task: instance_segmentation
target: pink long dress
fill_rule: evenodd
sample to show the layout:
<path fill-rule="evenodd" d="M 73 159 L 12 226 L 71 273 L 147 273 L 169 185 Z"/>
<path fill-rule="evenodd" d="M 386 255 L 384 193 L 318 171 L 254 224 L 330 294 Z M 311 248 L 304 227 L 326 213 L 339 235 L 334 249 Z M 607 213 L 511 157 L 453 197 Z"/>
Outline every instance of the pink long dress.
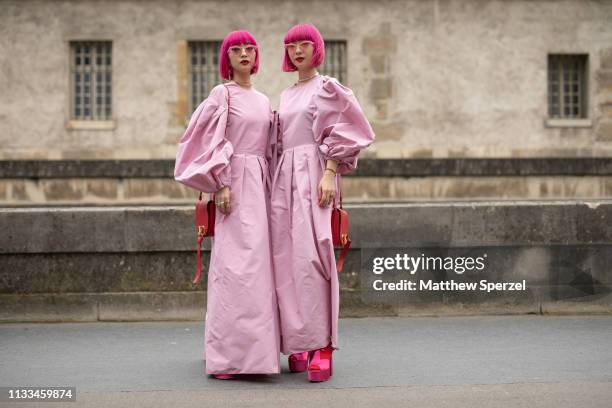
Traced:
<path fill-rule="evenodd" d="M 269 234 L 269 200 L 270 176 L 268 164 L 269 138 L 272 114 L 268 97 L 253 89 L 245 89 L 233 83 L 228 83 L 229 99 L 229 114 L 226 88 L 222 85 L 216 86 L 207 98 L 197 107 L 179 144 L 175 168 L 175 179 L 180 182 L 197 190 L 209 193 L 217 192 L 222 186 L 230 186 L 231 213 L 226 215 L 217 210 L 211 257 L 207 281 L 208 286 L 207 309 L 205 320 L 205 345 L 206 373 L 211 374 L 244 374 L 249 373 L 280 374 L 280 349 L 278 311 L 272 270 Z"/>
<path fill-rule="evenodd" d="M 373 142 L 375 136 L 352 91 L 333 78 L 320 75 L 311 80 L 285 89 L 281 94 L 279 110 L 279 142 L 275 144 L 278 158 L 273 177 L 271 200 L 271 225 L 274 272 L 280 317 L 281 337 L 281 350 L 284 355 L 321 348 L 330 344 L 335 349 L 339 349 L 337 329 L 339 309 L 339 286 L 331 230 L 331 205 L 322 208 L 318 203 L 318 185 L 323 175 L 327 159 L 338 160 L 337 174 L 345 174 L 356 168 L 359 153 Z"/>

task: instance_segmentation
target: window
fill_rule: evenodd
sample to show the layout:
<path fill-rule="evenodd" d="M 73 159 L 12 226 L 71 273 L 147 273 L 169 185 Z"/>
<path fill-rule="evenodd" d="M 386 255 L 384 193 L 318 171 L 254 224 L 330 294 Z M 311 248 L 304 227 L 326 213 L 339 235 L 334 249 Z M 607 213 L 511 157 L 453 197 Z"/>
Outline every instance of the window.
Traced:
<path fill-rule="evenodd" d="M 71 82 L 71 97 L 70 118 L 77 120 L 111 120 L 112 110 L 112 43 L 108 41 L 74 41 L 70 43 L 71 54 L 70 58 Z"/>
<path fill-rule="evenodd" d="M 337 78 L 339 82 L 344 83 L 347 78 L 346 49 L 346 41 L 336 41 L 333 40 L 329 41 L 325 41 L 325 52 L 326 54 L 324 64 L 320 67 L 319 72 L 322 74 L 331 76 Z"/>
<path fill-rule="evenodd" d="M 189 51 L 188 77 L 189 101 L 190 101 L 189 112 L 193 112 L 197 107 L 209 94 L 213 87 L 221 82 L 219 71 L 219 52 L 221 41 L 190 41 L 188 45 Z"/>
<path fill-rule="evenodd" d="M 588 56 L 584 54 L 550 54 L 548 57 L 548 113 L 550 118 L 557 119 L 582 119 L 587 118 L 587 60 Z"/>

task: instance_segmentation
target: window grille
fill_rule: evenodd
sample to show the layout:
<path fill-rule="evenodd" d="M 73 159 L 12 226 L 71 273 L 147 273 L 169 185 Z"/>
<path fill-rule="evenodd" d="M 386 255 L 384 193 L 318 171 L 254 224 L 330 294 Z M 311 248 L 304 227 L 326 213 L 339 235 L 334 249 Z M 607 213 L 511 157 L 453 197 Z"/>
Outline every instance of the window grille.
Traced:
<path fill-rule="evenodd" d="M 339 41 L 330 40 L 332 41 L 325 41 L 325 54 L 326 52 L 325 61 L 318 71 L 322 74 L 331 76 L 337 78 L 339 82 L 344 83 L 347 78 L 346 49 L 346 41 L 343 40 Z"/>
<path fill-rule="evenodd" d="M 548 57 L 548 91 L 549 117 L 554 118 L 587 118 L 587 55 L 579 54 L 550 54 Z"/>
<path fill-rule="evenodd" d="M 110 120 L 112 113 L 112 41 L 74 41 L 70 43 L 71 55 L 71 118 L 78 120 Z"/>

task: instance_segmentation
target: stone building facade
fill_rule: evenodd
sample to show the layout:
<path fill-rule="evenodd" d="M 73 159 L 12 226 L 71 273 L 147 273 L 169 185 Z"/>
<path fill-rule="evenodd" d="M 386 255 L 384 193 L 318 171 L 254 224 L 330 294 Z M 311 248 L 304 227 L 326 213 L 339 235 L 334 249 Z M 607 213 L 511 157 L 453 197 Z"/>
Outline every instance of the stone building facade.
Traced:
<path fill-rule="evenodd" d="M 193 105 L 190 101 L 190 61 L 193 43 L 219 41 L 231 30 L 246 28 L 257 37 L 261 51 L 261 72 L 254 77 L 255 87 L 268 95 L 276 108 L 281 90 L 295 81 L 295 74 L 281 73 L 282 37 L 287 29 L 298 22 L 312 22 L 329 42 L 344 45 L 340 57 L 344 83 L 354 90 L 377 135 L 376 143 L 361 157 L 373 159 L 452 158 L 612 157 L 612 1 L 501 1 L 483 0 L 279 1 L 275 0 L 173 1 L 20 1 L 0 1 L 0 160 L 172 159 Z M 103 84 L 110 107 L 109 116 L 99 120 L 75 119 L 75 43 L 87 41 L 103 42 L 108 48 L 110 80 Z M 571 55 L 581 63 L 574 68 L 581 74 L 569 103 L 579 96 L 580 115 L 553 117 L 551 88 L 564 85 L 550 82 L 559 71 L 550 72 L 560 55 Z M 393 194 L 384 183 L 412 184 L 405 194 L 430 198 L 445 195 L 439 189 L 473 190 L 473 182 L 468 178 L 456 184 L 454 180 L 380 180 L 370 186 L 372 196 Z M 26 193 L 40 187 L 4 181 L 0 191 L 10 201 L 22 190 L 26 200 L 44 200 L 44 192 Z M 612 183 L 607 176 L 592 181 L 578 180 L 589 196 L 612 195 Z M 547 179 L 526 181 L 517 180 L 527 198 L 535 196 Z M 111 188 L 110 199 L 118 196 Z"/>

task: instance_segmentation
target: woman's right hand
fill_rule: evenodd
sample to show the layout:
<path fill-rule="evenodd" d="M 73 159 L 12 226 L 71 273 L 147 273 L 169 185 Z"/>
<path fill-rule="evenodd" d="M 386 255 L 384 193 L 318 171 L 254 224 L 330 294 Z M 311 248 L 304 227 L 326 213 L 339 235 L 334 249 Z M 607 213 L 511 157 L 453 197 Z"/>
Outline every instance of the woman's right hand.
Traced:
<path fill-rule="evenodd" d="M 223 214 L 230 214 L 231 210 L 230 203 L 230 189 L 227 185 L 218 190 L 215 194 L 215 204 Z"/>

